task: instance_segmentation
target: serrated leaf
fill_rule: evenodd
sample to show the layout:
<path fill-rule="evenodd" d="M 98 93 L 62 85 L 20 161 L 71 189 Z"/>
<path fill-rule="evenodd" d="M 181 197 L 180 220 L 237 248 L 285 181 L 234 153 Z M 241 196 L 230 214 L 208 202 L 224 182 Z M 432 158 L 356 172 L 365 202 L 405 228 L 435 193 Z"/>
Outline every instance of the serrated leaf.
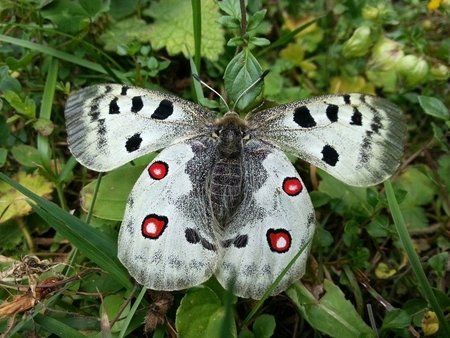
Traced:
<path fill-rule="evenodd" d="M 247 30 L 250 31 L 251 31 L 257 28 L 262 22 L 266 14 L 267 10 L 265 9 L 264 9 L 256 12 L 249 17 Z"/>
<path fill-rule="evenodd" d="M 104 176 L 101 181 L 96 200 L 92 213 L 95 217 L 109 220 L 122 221 L 127 200 L 132 188 L 145 168 L 145 165 L 137 165 L 135 166 L 127 165 L 112 171 Z M 90 208 L 97 180 L 94 180 L 81 189 L 81 207 L 86 213 Z"/>
<path fill-rule="evenodd" d="M 32 209 L 25 196 L 4 182 L 0 182 L 0 223 L 3 223 L 10 219 L 24 216 L 30 213 Z M 36 194 L 42 197 L 48 198 L 53 190 L 53 184 L 45 179 L 45 178 L 36 173 L 32 174 L 27 174 L 24 172 L 19 172 L 15 177 L 16 181 Z"/>
<path fill-rule="evenodd" d="M 418 98 L 419 103 L 425 113 L 431 116 L 441 119 L 448 120 L 450 116 L 448 108 L 446 107 L 442 101 L 434 97 L 425 96 L 419 95 Z"/>
<path fill-rule="evenodd" d="M 181 301 L 180 305 L 177 310 L 176 317 L 176 328 L 180 337 L 188 338 L 207 337 L 221 337 L 219 336 L 233 337 L 237 337 L 236 329 L 233 322 L 233 327 L 228 327 L 226 332 L 221 333 L 226 335 L 220 335 L 223 328 L 222 324 L 225 318 L 225 308 L 220 299 L 212 290 L 206 287 L 198 287 L 189 289 Z"/>
<path fill-rule="evenodd" d="M 109 1 L 99 0 L 79 0 L 79 2 L 81 6 L 90 17 L 93 18 L 95 17 L 102 12 L 105 12 L 109 10 L 109 5 L 110 7 Z"/>
<path fill-rule="evenodd" d="M 375 337 L 375 333 L 362 319 L 358 314 L 352 304 L 346 298 L 340 288 L 325 278 L 324 283 L 325 294 L 320 299 L 316 299 L 304 285 L 300 283 L 293 284 L 286 292 L 302 315 L 305 320 L 314 328 L 332 337 L 341 338 L 366 337 Z"/>
<path fill-rule="evenodd" d="M 194 39 L 192 10 L 190 1 L 180 0 L 163 0 L 165 1 L 152 2 L 149 8 L 144 11 L 145 15 L 152 17 L 156 21 L 151 26 L 149 37 L 152 47 L 157 50 L 165 47 L 170 55 L 175 55 L 181 53 L 187 58 L 191 57 L 194 53 Z M 213 0 L 202 0 L 201 19 L 202 34 L 201 45 L 201 55 L 206 58 L 212 61 L 217 61 L 220 55 L 224 50 L 224 33 L 218 21 L 220 16 L 217 2 Z"/>
<path fill-rule="evenodd" d="M 105 50 L 117 52 L 119 49 L 119 47 L 126 48 L 126 46 L 136 41 L 144 43 L 150 41 L 150 33 L 151 29 L 149 25 L 143 20 L 135 17 L 130 18 L 116 22 L 109 26 L 107 30 L 100 36 L 100 40 L 104 45 Z"/>
<path fill-rule="evenodd" d="M 262 73 L 262 69 L 259 63 L 250 51 L 249 49 L 244 49 L 233 58 L 228 64 L 224 74 L 224 83 L 227 94 L 232 103 L 235 103 L 239 96 L 257 80 L 259 79 Z M 256 99 L 261 93 L 264 84 L 261 82 L 248 91 L 245 95 L 241 97 L 236 106 L 237 110 L 242 111 L 256 104 Z"/>

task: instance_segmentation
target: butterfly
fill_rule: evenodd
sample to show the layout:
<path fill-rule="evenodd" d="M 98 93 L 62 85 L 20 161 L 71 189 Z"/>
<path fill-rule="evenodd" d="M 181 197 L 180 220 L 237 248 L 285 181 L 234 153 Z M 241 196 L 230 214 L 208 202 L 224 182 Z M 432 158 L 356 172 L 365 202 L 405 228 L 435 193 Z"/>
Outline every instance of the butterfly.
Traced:
<path fill-rule="evenodd" d="M 77 160 L 89 169 L 101 172 L 109 171 L 148 153 L 163 149 L 141 174 L 129 196 L 118 239 L 118 257 L 136 281 L 150 289 L 171 291 L 183 289 L 200 284 L 214 275 L 225 288 L 232 286 L 234 295 L 260 300 L 266 290 L 303 246 L 308 242 L 308 249 L 303 252 L 271 294 L 279 294 L 304 274 L 310 243 L 315 227 L 315 213 L 305 185 L 284 151 L 303 159 L 349 185 L 366 186 L 378 184 L 393 174 L 402 156 L 405 126 L 400 109 L 384 99 L 364 94 L 350 94 L 321 96 L 250 113 L 243 120 L 235 111 L 229 111 L 219 118 L 208 109 L 170 94 L 117 84 L 89 86 L 71 95 L 66 104 L 65 113 L 69 148 Z"/>

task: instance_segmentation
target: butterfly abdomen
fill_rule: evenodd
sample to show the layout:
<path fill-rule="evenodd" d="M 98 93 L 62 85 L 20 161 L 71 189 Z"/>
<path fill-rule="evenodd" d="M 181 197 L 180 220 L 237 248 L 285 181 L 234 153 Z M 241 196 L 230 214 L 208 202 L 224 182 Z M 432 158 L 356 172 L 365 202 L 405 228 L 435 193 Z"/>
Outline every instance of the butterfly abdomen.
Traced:
<path fill-rule="evenodd" d="M 219 156 L 216 161 L 212 169 L 209 191 L 212 210 L 215 218 L 221 226 L 224 226 L 229 218 L 233 215 L 236 209 L 242 201 L 242 187 L 243 177 L 242 158 L 241 156 L 230 158 Z"/>

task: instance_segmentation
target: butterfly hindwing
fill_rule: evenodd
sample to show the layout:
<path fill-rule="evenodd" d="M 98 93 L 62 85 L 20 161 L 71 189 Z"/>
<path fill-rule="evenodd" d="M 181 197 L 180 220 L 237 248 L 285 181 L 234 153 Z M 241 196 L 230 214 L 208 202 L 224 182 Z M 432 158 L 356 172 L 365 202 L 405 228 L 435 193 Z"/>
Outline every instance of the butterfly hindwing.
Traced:
<path fill-rule="evenodd" d="M 244 200 L 229 224 L 226 225 L 222 239 L 222 245 L 224 252 L 219 263 L 216 275 L 220 283 L 226 288 L 233 286 L 233 291 L 236 295 L 247 298 L 260 299 L 265 292 L 300 249 L 313 235 L 315 220 L 313 207 L 308 194 L 299 175 L 284 153 L 257 140 L 247 142 L 244 148 L 244 165 L 245 169 L 244 186 Z M 279 284 L 272 294 L 277 294 L 285 289 L 295 280 L 300 278 L 304 273 L 308 251 L 308 248 L 301 255 Z"/>
<path fill-rule="evenodd" d="M 208 142 L 197 139 L 171 146 L 162 151 L 149 165 L 139 178 L 130 194 L 119 235 L 118 257 L 136 280 L 148 288 L 158 290 L 177 290 L 190 287 L 202 283 L 212 275 L 216 267 L 218 247 L 212 227 L 211 215 L 205 203 L 204 179 L 211 165 L 214 149 Z"/>
<path fill-rule="evenodd" d="M 71 95 L 66 104 L 65 113 L 69 148 L 78 161 L 88 168 L 98 171 L 108 171 L 147 153 L 163 148 L 173 143 L 201 134 L 208 125 L 212 119 L 211 113 L 197 105 L 179 98 L 175 96 L 159 92 L 114 84 L 96 85 L 85 88 Z"/>
<path fill-rule="evenodd" d="M 394 173 L 398 165 L 403 152 L 403 136 L 406 127 L 400 110 L 393 104 L 383 99 L 368 95 L 360 94 L 346 94 L 316 97 L 311 99 L 283 105 L 250 115 L 248 119 L 249 127 L 253 136 L 274 144 L 294 154 L 329 173 L 337 178 L 350 185 L 361 186 L 373 185 L 381 182 Z"/>

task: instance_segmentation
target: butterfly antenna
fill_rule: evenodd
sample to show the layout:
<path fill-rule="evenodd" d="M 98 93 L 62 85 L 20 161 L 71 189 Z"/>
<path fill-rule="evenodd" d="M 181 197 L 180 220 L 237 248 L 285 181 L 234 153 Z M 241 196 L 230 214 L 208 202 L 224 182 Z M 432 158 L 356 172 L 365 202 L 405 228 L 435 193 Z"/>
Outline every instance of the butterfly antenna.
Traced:
<path fill-rule="evenodd" d="M 224 98 L 214 89 L 207 84 L 203 81 L 200 78 L 197 74 L 192 74 L 193 78 L 199 82 L 204 86 L 206 87 L 217 95 L 223 102 L 227 108 L 228 112 L 230 110 L 228 105 Z"/>
<path fill-rule="evenodd" d="M 265 70 L 256 81 L 255 81 L 247 88 L 241 93 L 235 102 L 233 106 L 233 112 L 235 108 L 240 99 L 251 89 L 259 83 L 266 77 L 269 72 L 269 70 Z"/>

